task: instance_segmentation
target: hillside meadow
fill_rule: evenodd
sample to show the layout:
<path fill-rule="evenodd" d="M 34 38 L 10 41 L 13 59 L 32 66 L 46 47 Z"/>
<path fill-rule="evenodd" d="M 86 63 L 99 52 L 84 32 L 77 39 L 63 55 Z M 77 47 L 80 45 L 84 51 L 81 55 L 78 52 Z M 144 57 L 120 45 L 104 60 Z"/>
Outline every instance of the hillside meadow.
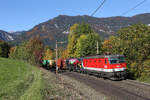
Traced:
<path fill-rule="evenodd" d="M 42 94 L 41 93 L 41 89 L 44 87 L 42 79 L 42 73 L 39 69 L 28 64 L 23 62 L 13 60 L 2 58 L 0 58 L 0 100 L 42 100 L 43 98 Z"/>
<path fill-rule="evenodd" d="M 2 58 L 0 58 L 0 100 L 73 100 L 75 97 L 75 100 L 80 99 L 78 98 L 83 98 L 81 94 L 78 93 L 78 90 L 74 89 L 77 87 L 72 85 L 72 83 L 64 80 L 68 80 L 72 81 L 72 79 L 58 75 L 55 74 L 47 70 L 33 66 L 24 62 L 19 61 L 10 59 Z M 65 85 L 67 84 L 71 84 L 69 86 Z M 72 87 L 70 88 L 71 85 Z"/>

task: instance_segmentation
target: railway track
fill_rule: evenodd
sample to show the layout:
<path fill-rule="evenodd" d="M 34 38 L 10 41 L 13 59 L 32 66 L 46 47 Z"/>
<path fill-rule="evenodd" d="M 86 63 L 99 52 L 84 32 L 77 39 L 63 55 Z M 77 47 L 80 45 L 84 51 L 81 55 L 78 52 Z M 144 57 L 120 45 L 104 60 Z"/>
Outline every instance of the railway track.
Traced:
<path fill-rule="evenodd" d="M 78 81 L 84 83 L 84 84 L 89 86 L 96 90 L 98 92 L 105 95 L 107 98 L 107 100 L 150 100 L 150 85 L 137 82 L 129 80 L 117 81 L 105 80 L 101 78 L 99 78 L 92 76 L 84 74 L 80 74 L 75 72 L 68 72 L 68 71 L 61 74 L 66 75 L 72 78 L 73 78 Z"/>

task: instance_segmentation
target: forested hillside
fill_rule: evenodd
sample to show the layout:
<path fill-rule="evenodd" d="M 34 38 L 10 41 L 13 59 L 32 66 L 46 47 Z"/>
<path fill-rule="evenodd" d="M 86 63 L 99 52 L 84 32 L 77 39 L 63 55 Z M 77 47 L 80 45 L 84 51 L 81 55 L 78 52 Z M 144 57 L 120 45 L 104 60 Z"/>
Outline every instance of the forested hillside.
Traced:
<path fill-rule="evenodd" d="M 115 35 L 118 30 L 124 27 L 130 26 L 130 25 L 134 24 L 138 24 L 140 23 L 148 25 L 150 24 L 150 15 L 149 13 L 145 14 L 142 14 L 131 17 L 124 17 L 120 16 L 116 17 L 100 18 L 93 17 L 85 15 L 83 16 L 74 16 L 60 15 L 54 18 L 42 23 L 38 25 L 37 25 L 30 30 L 19 36 L 18 35 L 14 42 L 13 40 L 13 42 L 14 44 L 19 43 L 23 40 L 27 40 L 32 37 L 38 35 L 44 43 L 54 48 L 55 41 L 56 39 L 60 41 L 65 41 L 69 40 L 67 39 L 69 32 L 69 27 L 76 23 L 88 23 L 93 29 L 96 32 L 103 38 L 107 38 L 112 35 Z"/>

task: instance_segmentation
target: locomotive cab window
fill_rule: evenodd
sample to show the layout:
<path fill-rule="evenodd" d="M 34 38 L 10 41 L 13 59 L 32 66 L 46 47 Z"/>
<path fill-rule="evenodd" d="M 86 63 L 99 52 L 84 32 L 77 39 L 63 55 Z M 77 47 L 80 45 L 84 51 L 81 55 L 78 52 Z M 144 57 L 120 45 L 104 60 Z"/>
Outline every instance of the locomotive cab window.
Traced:
<path fill-rule="evenodd" d="M 119 63 L 124 63 L 125 61 L 125 57 L 119 57 Z"/>
<path fill-rule="evenodd" d="M 115 64 L 119 63 L 119 58 L 115 57 L 112 57 L 109 59 L 110 63 L 111 64 Z"/>

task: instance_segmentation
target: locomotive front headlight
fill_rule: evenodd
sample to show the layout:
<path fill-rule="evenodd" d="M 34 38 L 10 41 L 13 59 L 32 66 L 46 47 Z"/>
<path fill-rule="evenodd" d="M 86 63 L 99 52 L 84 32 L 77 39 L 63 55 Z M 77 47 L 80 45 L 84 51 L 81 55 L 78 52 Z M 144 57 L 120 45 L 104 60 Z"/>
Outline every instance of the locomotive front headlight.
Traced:
<path fill-rule="evenodd" d="M 120 67 L 120 65 L 117 65 L 117 67 Z"/>
<path fill-rule="evenodd" d="M 107 68 L 107 65 L 105 65 L 104 68 Z"/>

